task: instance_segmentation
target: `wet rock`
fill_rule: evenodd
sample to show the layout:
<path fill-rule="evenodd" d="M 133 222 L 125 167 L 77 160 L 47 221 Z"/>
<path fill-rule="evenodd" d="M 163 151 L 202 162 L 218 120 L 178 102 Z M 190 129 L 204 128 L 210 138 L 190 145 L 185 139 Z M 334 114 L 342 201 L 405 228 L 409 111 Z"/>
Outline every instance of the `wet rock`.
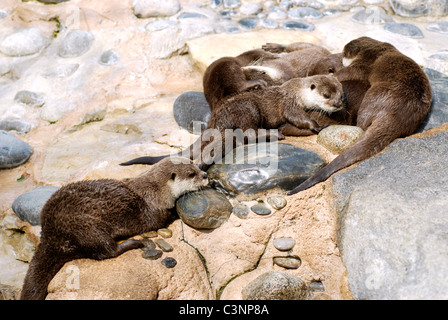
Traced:
<path fill-rule="evenodd" d="M 308 290 L 304 281 L 296 276 L 281 272 L 276 272 L 272 271 L 261 275 L 251 282 L 243 289 L 242 294 L 244 300 L 307 300 L 312 298 L 312 294 Z"/>
<path fill-rule="evenodd" d="M 211 186 L 231 196 L 243 195 L 252 195 L 267 190 L 278 188 L 282 190 L 289 190 L 304 181 L 314 172 L 324 165 L 322 158 L 313 152 L 295 147 L 289 144 L 281 143 L 261 143 L 259 144 L 246 145 L 236 148 L 226 156 L 223 164 L 213 164 L 207 172 Z"/>
<path fill-rule="evenodd" d="M 267 215 L 271 214 L 271 210 L 262 202 L 260 202 L 250 208 L 253 212 L 259 215 Z"/>
<path fill-rule="evenodd" d="M 439 21 L 427 25 L 427 30 L 433 32 L 437 32 L 443 34 L 448 34 L 448 21 Z"/>
<path fill-rule="evenodd" d="M 14 57 L 18 57 L 31 55 L 39 52 L 47 45 L 47 41 L 43 36 L 38 28 L 25 28 L 13 33 L 5 38 L 0 44 L 0 52 L 8 56 Z"/>
<path fill-rule="evenodd" d="M 282 197 L 269 197 L 267 200 L 268 204 L 272 206 L 274 209 L 279 210 L 285 207 L 287 203 L 286 199 L 285 199 Z"/>
<path fill-rule="evenodd" d="M 278 238 L 274 239 L 273 244 L 276 249 L 282 251 L 288 251 L 292 249 L 295 245 L 296 243 L 294 239 L 290 237 L 280 237 L 282 238 Z"/>
<path fill-rule="evenodd" d="M 424 36 L 421 30 L 416 26 L 412 24 L 404 23 L 391 23 L 386 25 L 385 24 L 384 29 L 390 32 L 394 33 L 413 38 L 423 38 Z"/>
<path fill-rule="evenodd" d="M 25 105 L 31 107 L 40 107 L 45 104 L 45 99 L 43 94 L 41 93 L 32 92 L 27 90 L 23 90 L 18 92 L 14 98 L 14 102 Z"/>
<path fill-rule="evenodd" d="M 50 197 L 60 188 L 52 186 L 41 186 L 27 193 L 20 195 L 12 204 L 12 209 L 17 216 L 23 221 L 27 221 L 32 225 L 40 225 L 40 213 L 42 208 Z"/>
<path fill-rule="evenodd" d="M 346 150 L 350 146 L 360 138 L 364 131 L 360 128 L 355 126 L 337 125 L 333 125 L 324 129 L 319 133 L 317 138 L 317 142 L 326 148 L 330 151 L 334 153 L 339 154 Z"/>
<path fill-rule="evenodd" d="M 246 219 L 248 216 L 250 212 L 250 210 L 248 206 L 244 204 L 238 204 L 233 207 L 233 214 L 242 219 Z"/>
<path fill-rule="evenodd" d="M 317 19 L 321 19 L 324 15 L 319 11 L 315 9 L 308 7 L 298 7 L 296 8 L 290 9 L 288 12 L 288 17 L 292 19 L 297 19 L 301 20 L 308 19 L 312 19 L 316 20 Z"/>
<path fill-rule="evenodd" d="M 295 30 L 312 31 L 316 28 L 315 27 L 313 24 L 303 22 L 293 21 L 287 21 L 282 23 L 282 28 L 286 30 Z"/>
<path fill-rule="evenodd" d="M 196 130 L 200 130 L 195 132 L 197 134 L 206 128 L 211 116 L 211 111 L 210 107 L 207 102 L 203 93 L 201 92 L 188 91 L 180 95 L 175 101 L 173 105 L 173 111 L 174 117 L 178 125 L 193 134 L 195 126 L 196 123 Z"/>
<path fill-rule="evenodd" d="M 405 17 L 433 16 L 444 16 L 448 14 L 448 3 L 445 1 L 438 1 L 416 0 L 390 0 L 389 2 L 394 12 L 398 15 Z"/>
<path fill-rule="evenodd" d="M 297 269 L 301 266 L 301 262 L 300 258 L 296 257 L 274 257 L 273 260 L 274 264 L 275 264 L 286 269 Z"/>
<path fill-rule="evenodd" d="M 448 168 L 444 162 L 448 153 L 448 131 L 429 137 L 399 139 L 390 144 L 384 152 L 360 163 L 352 169 L 335 175 L 333 179 L 333 189 L 338 217 L 338 242 L 347 271 L 350 288 L 354 297 L 358 299 L 448 299 L 448 283 L 439 280 L 448 277 L 448 251 L 446 215 L 448 204 Z"/>
<path fill-rule="evenodd" d="M 447 122 L 448 122 L 448 75 L 443 74 L 435 70 L 431 69 L 423 69 L 428 76 L 433 92 L 433 100 L 430 111 L 428 115 L 421 125 L 417 132 L 422 132 L 439 126 Z"/>
<path fill-rule="evenodd" d="M 176 205 L 176 210 L 183 222 L 196 229 L 212 229 L 217 228 L 222 224 L 228 220 L 232 211 L 232 206 L 226 197 L 214 189 L 207 188 L 203 190 L 186 194 L 177 200 Z"/>
<path fill-rule="evenodd" d="M 177 265 L 177 261 L 174 258 L 170 257 L 166 257 L 168 258 L 163 259 L 161 263 L 166 267 L 169 268 L 173 268 Z"/>
<path fill-rule="evenodd" d="M 6 118 L 8 119 L 0 120 L 0 130 L 9 131 L 15 131 L 20 134 L 24 134 L 29 132 L 31 128 L 31 124 L 23 120 L 15 118 Z"/>
<path fill-rule="evenodd" d="M 63 58 L 71 58 L 80 56 L 86 53 L 90 48 L 94 40 L 94 36 L 90 32 L 81 30 L 73 30 L 68 33 L 65 37 L 60 46 L 58 51 L 58 55 Z"/>
<path fill-rule="evenodd" d="M 0 169 L 8 169 L 17 167 L 23 164 L 28 161 L 33 152 L 32 147 L 25 142 L 16 137 L 12 134 L 6 131 L 0 130 Z"/>
<path fill-rule="evenodd" d="M 179 1 L 180 0 L 167 0 L 163 1 L 153 0 L 133 0 L 132 6 L 135 15 L 139 18 L 161 17 L 166 16 L 171 16 L 175 14 L 180 11 L 181 7 Z"/>
<path fill-rule="evenodd" d="M 353 21 L 361 24 L 372 25 L 379 25 L 387 23 L 391 23 L 393 22 L 393 18 L 387 14 L 385 10 L 383 8 L 379 7 L 373 7 L 369 8 L 363 9 L 357 12 L 352 18 Z"/>

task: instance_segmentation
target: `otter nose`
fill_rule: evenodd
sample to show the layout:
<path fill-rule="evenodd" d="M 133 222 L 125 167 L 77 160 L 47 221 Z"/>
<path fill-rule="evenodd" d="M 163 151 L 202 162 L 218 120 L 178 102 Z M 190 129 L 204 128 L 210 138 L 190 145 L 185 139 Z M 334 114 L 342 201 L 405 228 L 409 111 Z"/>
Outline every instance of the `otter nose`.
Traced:
<path fill-rule="evenodd" d="M 334 107 L 338 109 L 342 108 L 342 105 L 338 103 L 334 103 L 336 104 L 333 104 L 333 108 Z"/>

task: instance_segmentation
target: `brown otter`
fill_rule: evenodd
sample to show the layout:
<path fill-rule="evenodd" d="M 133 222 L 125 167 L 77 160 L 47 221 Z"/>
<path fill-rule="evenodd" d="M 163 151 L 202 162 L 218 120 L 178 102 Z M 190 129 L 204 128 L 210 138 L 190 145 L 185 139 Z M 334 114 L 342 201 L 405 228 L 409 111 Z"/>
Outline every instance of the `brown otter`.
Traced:
<path fill-rule="evenodd" d="M 175 164 L 170 159 L 166 159 L 135 178 L 120 180 L 106 179 L 75 182 L 62 187 L 45 204 L 41 212 L 41 223 L 42 227 L 40 243 L 31 262 L 24 283 L 21 295 L 22 300 L 45 299 L 48 283 L 65 263 L 74 259 L 87 258 L 101 260 L 115 257 L 125 252 L 143 246 L 140 241 L 127 238 L 146 232 L 160 228 L 165 225 L 170 215 L 169 209 L 174 207 L 176 198 L 187 192 L 197 190 L 207 183 L 207 175 L 187 159 L 181 159 Z M 121 239 L 128 239 L 121 243 L 116 242 Z"/>
<path fill-rule="evenodd" d="M 258 91 L 241 93 L 223 102 L 221 106 L 213 111 L 208 126 L 199 139 L 185 151 L 180 153 L 194 159 L 203 169 L 223 156 L 233 145 L 233 136 L 230 140 L 226 135 L 226 129 L 239 129 L 243 132 L 252 132 L 256 135 L 255 131 L 259 128 L 270 129 L 280 129 L 279 138 L 283 138 L 283 134 L 292 135 L 309 135 L 320 131 L 323 127 L 310 118 L 306 111 L 312 109 L 330 113 L 335 112 L 343 108 L 342 101 L 343 90 L 339 81 L 333 76 L 316 75 L 311 77 L 291 79 L 280 86 L 274 86 Z M 155 157 L 141 157 L 121 164 L 121 165 L 142 164 L 153 164 L 170 155 Z M 213 142 L 205 136 L 215 133 Z M 206 152 L 205 148 L 214 152 Z M 257 138 L 252 135 L 247 138 Z M 217 129 L 217 133 L 210 129 Z M 246 141 L 239 141 L 240 144 Z"/>
<path fill-rule="evenodd" d="M 357 162 L 375 155 L 397 138 L 408 136 L 414 132 L 425 118 L 430 109 L 432 101 L 432 90 L 428 78 L 417 63 L 397 50 L 393 45 L 366 37 L 361 37 L 350 42 L 343 48 L 343 60 L 345 67 L 335 74 L 341 82 L 352 82 L 368 83 L 365 93 L 361 92 L 362 100 L 357 111 L 356 125 L 365 131 L 361 138 L 344 152 L 301 184 L 288 193 L 290 194 L 297 193 L 327 179 L 334 173 Z"/>
<path fill-rule="evenodd" d="M 293 78 L 310 76 L 315 75 L 323 75 L 335 73 L 342 68 L 342 54 L 334 54 L 322 47 L 308 43 L 299 42 L 288 45 L 285 45 L 272 43 L 268 43 L 262 47 L 266 51 L 279 54 L 279 58 L 263 61 L 258 65 L 247 66 L 242 68 L 248 80 L 254 80 L 260 78 L 266 80 L 265 74 L 277 85 Z"/>

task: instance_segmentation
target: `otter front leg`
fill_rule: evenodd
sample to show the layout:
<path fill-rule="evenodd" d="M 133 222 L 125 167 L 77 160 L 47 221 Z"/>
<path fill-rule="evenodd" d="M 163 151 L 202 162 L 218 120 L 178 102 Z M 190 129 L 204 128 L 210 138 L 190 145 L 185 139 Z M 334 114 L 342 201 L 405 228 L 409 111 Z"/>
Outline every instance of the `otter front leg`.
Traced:
<path fill-rule="evenodd" d="M 315 121 L 310 118 L 306 113 L 298 112 L 297 113 L 297 109 L 295 113 L 287 112 L 284 115 L 287 121 L 294 126 L 299 129 L 306 129 L 310 130 L 315 133 L 319 133 L 322 129 L 326 127 L 328 125 L 321 126 Z M 288 127 L 287 126 L 285 130 L 292 130 L 292 128 Z"/>
<path fill-rule="evenodd" d="M 256 80 L 251 80 L 247 81 L 247 82 L 241 90 L 241 92 L 255 90 L 261 90 L 267 87 L 268 87 L 268 85 L 266 81 L 261 79 L 254 79 Z"/>

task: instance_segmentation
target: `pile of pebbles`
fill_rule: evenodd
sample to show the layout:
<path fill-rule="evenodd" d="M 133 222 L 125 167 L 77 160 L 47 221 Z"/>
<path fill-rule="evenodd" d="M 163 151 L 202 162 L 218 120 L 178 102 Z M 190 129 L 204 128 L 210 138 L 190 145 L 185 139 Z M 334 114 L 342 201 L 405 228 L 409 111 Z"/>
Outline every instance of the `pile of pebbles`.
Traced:
<path fill-rule="evenodd" d="M 156 260 L 160 259 L 163 255 L 163 253 L 168 253 L 174 250 L 173 246 L 165 239 L 172 238 L 172 231 L 167 228 L 163 228 L 156 231 L 152 231 L 142 234 L 143 239 L 141 240 L 144 245 L 141 249 L 143 258 L 151 260 Z M 173 258 L 168 256 L 162 259 L 161 263 L 167 268 L 173 268 L 177 265 L 177 261 Z"/>

